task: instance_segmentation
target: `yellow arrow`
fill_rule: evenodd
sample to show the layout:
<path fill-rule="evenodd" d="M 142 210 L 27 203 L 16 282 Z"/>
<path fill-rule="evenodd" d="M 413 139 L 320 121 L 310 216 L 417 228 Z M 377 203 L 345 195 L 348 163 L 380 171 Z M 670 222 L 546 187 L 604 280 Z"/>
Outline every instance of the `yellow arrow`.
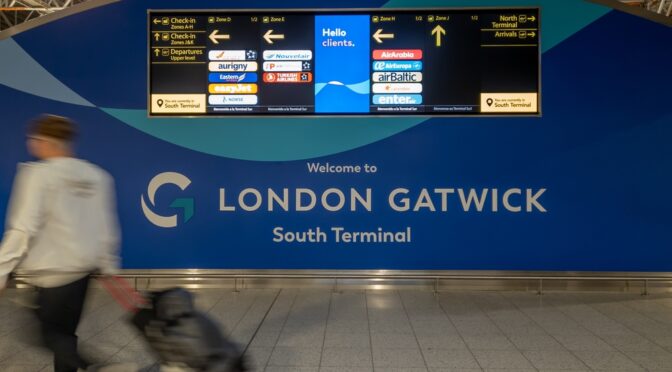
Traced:
<path fill-rule="evenodd" d="M 154 51 L 156 55 L 156 57 L 158 57 L 160 53 L 160 50 L 159 49 L 155 49 Z"/>
<path fill-rule="evenodd" d="M 536 17 L 534 16 L 530 16 L 528 19 L 533 22 L 536 21 Z"/>
<path fill-rule="evenodd" d="M 531 32 L 530 31 L 529 36 L 534 37 L 536 36 L 536 33 L 535 32 Z"/>
<path fill-rule="evenodd" d="M 273 34 L 273 30 L 271 29 L 269 29 L 264 35 L 263 37 L 266 41 L 267 43 L 271 44 L 275 43 L 272 41 L 275 39 L 279 40 L 283 40 L 285 38 L 284 34 Z"/>
<path fill-rule="evenodd" d="M 230 35 L 226 34 L 218 34 L 219 31 L 216 29 L 209 35 L 209 39 L 215 44 L 219 44 L 218 39 L 226 40 L 230 39 Z"/>
<path fill-rule="evenodd" d="M 158 42 L 160 37 L 160 34 L 159 33 L 155 33 L 154 36 L 156 41 Z"/>
<path fill-rule="evenodd" d="M 379 29 L 374 33 L 373 38 L 378 42 L 376 43 L 381 43 L 384 41 L 381 39 L 390 39 L 394 38 L 395 35 L 390 33 L 391 34 L 383 34 L 383 28 Z"/>
<path fill-rule="evenodd" d="M 434 35 L 436 35 L 436 46 L 439 47 L 441 46 L 441 36 L 446 34 L 446 32 L 444 28 L 440 25 L 438 25 L 432 30 L 431 34 Z"/>
<path fill-rule="evenodd" d="M 155 25 L 162 22 L 161 21 L 161 20 L 157 18 L 156 17 L 153 21 L 153 22 Z"/>

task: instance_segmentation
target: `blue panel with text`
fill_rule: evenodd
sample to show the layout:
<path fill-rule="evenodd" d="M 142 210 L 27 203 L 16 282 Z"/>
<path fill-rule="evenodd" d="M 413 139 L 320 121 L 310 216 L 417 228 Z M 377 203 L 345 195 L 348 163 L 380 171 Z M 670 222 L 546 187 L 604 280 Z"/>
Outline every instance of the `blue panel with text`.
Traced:
<path fill-rule="evenodd" d="M 370 89 L 369 74 L 370 47 L 369 42 L 369 15 L 337 15 L 333 16 L 315 16 L 315 57 L 316 61 L 315 78 L 315 113 L 335 113 L 339 112 L 356 113 L 369 113 L 369 93 Z"/>

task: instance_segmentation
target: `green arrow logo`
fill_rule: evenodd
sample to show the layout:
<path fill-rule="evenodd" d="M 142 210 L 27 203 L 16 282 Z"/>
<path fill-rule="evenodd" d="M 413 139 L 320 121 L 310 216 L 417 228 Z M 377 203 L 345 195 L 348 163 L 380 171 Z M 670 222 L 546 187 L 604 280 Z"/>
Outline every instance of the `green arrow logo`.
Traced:
<path fill-rule="evenodd" d="M 178 198 L 173 201 L 170 205 L 170 207 L 175 208 L 179 208 L 183 209 L 184 217 L 184 223 L 188 222 L 194 215 L 194 198 Z"/>

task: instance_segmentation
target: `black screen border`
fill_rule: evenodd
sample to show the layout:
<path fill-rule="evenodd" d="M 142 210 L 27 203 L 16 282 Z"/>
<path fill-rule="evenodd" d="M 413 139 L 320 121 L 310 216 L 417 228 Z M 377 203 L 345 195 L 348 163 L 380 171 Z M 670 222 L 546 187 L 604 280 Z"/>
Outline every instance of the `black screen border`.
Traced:
<path fill-rule="evenodd" d="M 486 6 L 482 7 L 420 7 L 398 8 L 275 8 L 195 9 L 191 8 L 179 9 L 147 9 L 147 37 L 146 56 L 147 60 L 146 109 L 148 118 L 238 118 L 330 118 L 342 117 L 359 118 L 389 118 L 412 117 L 439 118 L 463 118 L 468 117 L 473 118 L 514 117 L 539 118 L 543 117 L 542 70 L 542 6 L 513 6 L 507 7 Z M 537 83 L 537 113 L 484 113 L 480 112 L 475 114 L 423 113 L 393 114 L 363 113 L 276 114 L 272 113 L 264 114 L 229 113 L 225 114 L 214 114 L 208 113 L 195 115 L 183 114 L 152 114 L 151 109 L 151 19 L 152 15 L 171 13 L 195 13 L 202 14 L 227 12 L 228 13 L 266 13 L 285 14 L 308 13 L 316 15 L 323 14 L 356 14 L 387 13 L 391 14 L 420 12 L 471 11 L 492 11 L 495 10 L 535 10 L 538 15 L 538 32 L 537 55 L 538 70 Z"/>

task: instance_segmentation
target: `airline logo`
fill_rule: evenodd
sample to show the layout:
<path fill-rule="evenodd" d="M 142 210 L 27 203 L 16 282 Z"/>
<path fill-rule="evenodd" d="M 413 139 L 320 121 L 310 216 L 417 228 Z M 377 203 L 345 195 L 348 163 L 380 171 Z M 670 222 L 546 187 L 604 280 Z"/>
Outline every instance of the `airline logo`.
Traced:
<path fill-rule="evenodd" d="M 209 62 L 209 71 L 218 72 L 235 72 L 256 71 L 258 70 L 258 66 L 257 62 Z"/>
<path fill-rule="evenodd" d="M 423 75 L 421 72 L 375 72 L 373 75 L 373 82 L 393 82 L 397 83 L 416 82 L 421 82 Z"/>
<path fill-rule="evenodd" d="M 258 99 L 257 95 L 211 95 L 207 98 L 210 105 L 254 105 L 258 104 Z"/>
<path fill-rule="evenodd" d="M 380 83 L 375 83 L 372 87 L 373 93 L 421 93 L 423 89 L 422 84 L 418 83 L 394 83 L 390 84 Z"/>
<path fill-rule="evenodd" d="M 308 83 L 312 82 L 312 73 L 308 72 L 282 72 L 278 73 L 272 72 L 267 72 L 263 74 L 263 81 L 266 83 Z"/>
<path fill-rule="evenodd" d="M 381 94 L 383 95 L 373 95 L 373 104 L 378 105 L 418 105 L 422 104 L 422 95 L 418 94 L 403 95 L 399 95 L 395 94 L 389 95 Z"/>
<path fill-rule="evenodd" d="M 276 62 L 263 62 L 263 70 L 270 72 L 294 72 L 303 70 L 303 66 L 302 62 L 298 61 L 280 61 Z"/>
<path fill-rule="evenodd" d="M 267 50 L 263 52 L 263 59 L 266 60 L 280 61 L 281 60 L 294 60 L 292 61 L 300 60 L 300 61 L 312 59 L 312 50 Z"/>
<path fill-rule="evenodd" d="M 209 73 L 209 83 L 252 83 L 257 82 L 258 78 L 257 73 L 249 72 L 251 73 Z"/>
<path fill-rule="evenodd" d="M 420 61 L 373 61 L 373 70 L 376 71 L 421 71 L 424 64 Z"/>
<path fill-rule="evenodd" d="M 257 84 L 209 84 L 209 92 L 212 94 L 218 94 L 216 93 L 225 94 L 257 94 Z"/>
<path fill-rule="evenodd" d="M 211 50 L 208 54 L 209 60 L 214 61 L 246 61 L 246 50 Z"/>
<path fill-rule="evenodd" d="M 388 49 L 384 50 L 373 50 L 373 60 L 418 60 L 422 59 L 423 54 L 422 50 L 418 49 Z"/>

